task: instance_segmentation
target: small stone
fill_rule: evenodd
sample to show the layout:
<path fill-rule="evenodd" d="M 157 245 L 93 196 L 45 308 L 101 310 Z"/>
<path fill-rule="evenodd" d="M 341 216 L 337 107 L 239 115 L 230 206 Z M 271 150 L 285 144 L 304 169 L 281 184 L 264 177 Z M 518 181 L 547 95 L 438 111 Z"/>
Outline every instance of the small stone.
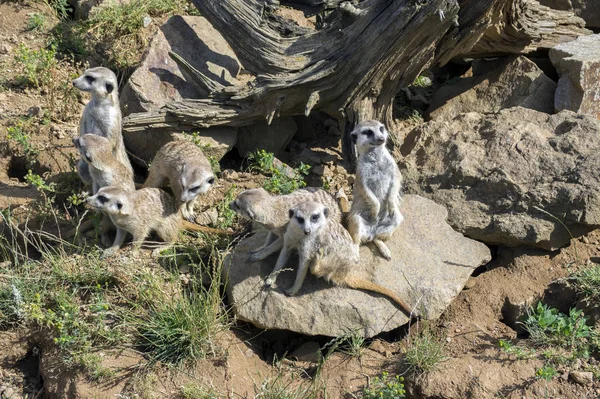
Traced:
<path fill-rule="evenodd" d="M 248 358 L 250 358 L 254 355 L 254 351 L 252 349 L 248 349 L 244 352 L 244 356 Z"/>
<path fill-rule="evenodd" d="M 334 126 L 330 126 L 328 130 L 328 134 L 334 136 L 341 136 L 342 134 L 340 130 L 336 127 Z"/>
<path fill-rule="evenodd" d="M 227 169 L 222 172 L 221 177 L 225 179 L 237 179 L 238 177 L 238 173 L 232 169 Z"/>
<path fill-rule="evenodd" d="M 584 385 L 591 385 L 593 382 L 593 373 L 591 372 L 579 371 L 570 371 L 569 375 L 572 380 L 579 384 Z"/>
<path fill-rule="evenodd" d="M 9 54 L 12 50 L 12 46 L 11 46 L 7 43 L 0 43 L 0 54 L 4 54 L 2 55 Z"/>
<path fill-rule="evenodd" d="M 328 119 L 324 121 L 324 126 L 325 128 L 336 127 L 337 129 L 338 123 L 335 119 L 334 119 Z"/>
<path fill-rule="evenodd" d="M 15 391 L 13 388 L 9 387 L 2 393 L 3 397 L 4 397 L 7 399 L 11 399 L 16 398 Z"/>
<path fill-rule="evenodd" d="M 180 280 L 182 284 L 182 285 L 186 286 L 189 285 L 189 279 L 186 275 L 182 275 L 180 276 Z"/>
<path fill-rule="evenodd" d="M 353 175 L 348 175 L 347 178 L 348 185 L 353 185 L 355 181 L 355 176 Z"/>
<path fill-rule="evenodd" d="M 452 342 L 452 338 L 451 337 L 447 337 L 446 340 L 447 344 L 448 343 Z"/>
<path fill-rule="evenodd" d="M 589 244 L 590 242 L 588 237 L 587 236 L 583 236 L 582 238 L 581 236 L 581 241 L 585 244 Z"/>
<path fill-rule="evenodd" d="M 195 221 L 200 225 L 206 226 L 209 225 L 215 225 L 218 221 L 218 212 L 215 207 L 201 213 L 196 217 Z"/>
<path fill-rule="evenodd" d="M 143 19 L 143 27 L 148 27 L 152 21 L 152 18 L 149 16 L 145 16 Z"/>
<path fill-rule="evenodd" d="M 41 111 L 41 108 L 37 106 L 31 106 L 27 111 L 27 116 L 30 117 L 34 117 L 39 115 Z"/>
<path fill-rule="evenodd" d="M 335 168 L 335 173 L 341 175 L 345 174 L 346 173 L 346 169 L 342 166 L 341 165 L 337 165 Z"/>
<path fill-rule="evenodd" d="M 320 161 L 323 163 L 327 164 L 332 163 L 338 160 L 338 155 L 326 153 L 320 156 Z"/>
<path fill-rule="evenodd" d="M 325 166 L 323 165 L 318 165 L 314 167 L 313 166 L 312 173 L 318 176 L 323 176 L 325 172 Z"/>
<path fill-rule="evenodd" d="M 455 328 L 455 333 L 459 334 L 461 331 L 458 327 L 456 330 Z"/>
<path fill-rule="evenodd" d="M 186 274 L 190 272 L 190 268 L 189 265 L 186 264 L 182 264 L 178 266 L 180 274 Z"/>
<path fill-rule="evenodd" d="M 319 358 L 318 354 L 320 350 L 320 345 L 316 342 L 310 341 L 305 343 L 292 352 L 290 356 L 291 357 L 295 358 L 300 361 L 312 362 L 316 362 Z"/>
<path fill-rule="evenodd" d="M 304 148 L 297 157 L 298 161 L 306 163 L 313 165 L 317 164 L 321 162 L 321 160 L 318 154 L 312 150 L 308 148 Z"/>

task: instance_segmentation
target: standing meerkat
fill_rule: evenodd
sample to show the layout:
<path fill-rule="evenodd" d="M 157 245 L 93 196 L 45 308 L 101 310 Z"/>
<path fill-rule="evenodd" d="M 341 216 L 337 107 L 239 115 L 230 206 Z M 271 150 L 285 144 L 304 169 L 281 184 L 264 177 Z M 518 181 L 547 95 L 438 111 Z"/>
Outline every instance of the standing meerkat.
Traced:
<path fill-rule="evenodd" d="M 283 245 L 283 239 L 289 219 L 288 212 L 290 208 L 300 203 L 308 201 L 315 201 L 323 204 L 329 208 L 329 217 L 337 222 L 341 221 L 341 212 L 334 198 L 324 190 L 310 187 L 311 188 L 300 189 L 286 195 L 274 195 L 261 188 L 245 190 L 234 199 L 228 206 L 244 219 L 255 222 L 263 227 L 269 232 L 264 245 L 251 253 L 248 260 L 252 261 L 262 260 L 281 249 Z"/>
<path fill-rule="evenodd" d="M 175 242 L 178 237 L 179 231 L 183 229 L 210 233 L 229 234 L 225 231 L 197 225 L 182 219 L 176 202 L 170 194 L 158 188 L 145 188 L 135 191 L 129 191 L 119 187 L 109 186 L 101 188 L 95 195 L 87 198 L 87 202 L 94 208 L 106 213 L 117 228 L 117 234 L 113 245 L 104 252 L 103 257 L 109 256 L 117 252 L 122 245 L 128 232 L 133 235 L 133 245 L 135 252 L 139 249 L 144 239 L 153 231 L 164 241 L 170 244 L 158 249 L 161 250 Z"/>
<path fill-rule="evenodd" d="M 118 84 L 116 76 L 111 70 L 103 67 L 89 68 L 79 77 L 73 81 L 73 85 L 80 90 L 91 93 L 91 99 L 85 107 L 80 121 L 79 134 L 95 134 L 107 138 L 111 144 L 113 152 L 117 159 L 130 170 L 132 176 L 133 171 L 126 152 L 121 131 L 122 119 L 118 95 Z M 81 178 L 85 183 L 91 184 L 92 180 L 86 163 L 81 159 L 78 164 L 78 171 Z"/>
<path fill-rule="evenodd" d="M 92 194 L 95 194 L 100 188 L 108 186 L 117 186 L 129 191 L 135 191 L 135 185 L 132 170 L 117 159 L 112 152 L 112 146 L 108 139 L 99 135 L 91 134 L 84 134 L 79 137 L 72 140 L 75 147 L 79 150 L 81 158 L 88 166 L 92 182 Z"/>
<path fill-rule="evenodd" d="M 184 140 L 168 142 L 159 150 L 152 161 L 147 179 L 142 187 L 162 187 L 167 180 L 177 201 L 181 202 L 181 210 L 183 217 L 189 221 L 194 221 L 194 207 L 197 196 L 206 192 L 213 186 L 215 179 L 210 163 L 200 148 L 191 142 Z"/>
<path fill-rule="evenodd" d="M 289 210 L 289 215 L 290 220 L 284 235 L 284 243 L 275 267 L 273 271 L 266 280 L 266 285 L 272 285 L 277 274 L 285 265 L 292 250 L 297 250 L 299 257 L 299 265 L 296 278 L 292 287 L 285 291 L 287 295 L 292 296 L 297 294 L 301 287 L 309 269 L 315 277 L 323 278 L 338 286 L 367 290 L 382 294 L 392 299 L 407 315 L 411 315 L 411 310 L 400 297 L 385 287 L 353 275 L 353 269 L 359 267 L 359 251 L 348 232 L 338 221 L 331 219 L 328 207 L 319 202 L 309 201 L 298 204 Z"/>
<path fill-rule="evenodd" d="M 389 239 L 402 221 L 403 217 L 399 210 L 401 183 L 402 179 L 399 168 L 386 147 L 388 132 L 383 124 L 374 120 L 360 122 L 351 133 L 351 137 L 357 148 L 358 154 L 356 169 L 356 177 L 353 189 L 354 198 L 348 216 L 348 229 L 356 245 L 365 242 L 373 242 L 385 259 L 391 260 L 391 252 L 384 242 Z"/>

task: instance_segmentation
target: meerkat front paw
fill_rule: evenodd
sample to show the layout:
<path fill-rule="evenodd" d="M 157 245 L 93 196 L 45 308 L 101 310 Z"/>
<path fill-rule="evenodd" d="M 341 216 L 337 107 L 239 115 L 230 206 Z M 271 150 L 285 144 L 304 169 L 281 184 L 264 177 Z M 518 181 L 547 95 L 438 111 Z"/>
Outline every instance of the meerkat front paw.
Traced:
<path fill-rule="evenodd" d="M 275 277 L 269 276 L 265 281 L 264 285 L 266 286 L 264 287 L 271 287 L 275 283 L 274 278 Z"/>
<path fill-rule="evenodd" d="M 298 293 L 299 289 L 293 287 L 289 289 L 284 291 L 285 295 L 290 297 L 294 296 Z"/>
<path fill-rule="evenodd" d="M 105 259 L 112 256 L 116 254 L 119 249 L 119 247 L 109 247 L 102 252 L 101 259 Z"/>
<path fill-rule="evenodd" d="M 184 206 L 181 211 L 182 217 L 186 220 L 190 222 L 195 222 L 195 216 L 194 212 L 192 212 L 188 211 Z"/>
<path fill-rule="evenodd" d="M 101 242 L 103 245 L 103 246 L 108 248 L 112 245 L 113 241 L 112 241 L 107 233 L 103 233 L 100 238 Z"/>

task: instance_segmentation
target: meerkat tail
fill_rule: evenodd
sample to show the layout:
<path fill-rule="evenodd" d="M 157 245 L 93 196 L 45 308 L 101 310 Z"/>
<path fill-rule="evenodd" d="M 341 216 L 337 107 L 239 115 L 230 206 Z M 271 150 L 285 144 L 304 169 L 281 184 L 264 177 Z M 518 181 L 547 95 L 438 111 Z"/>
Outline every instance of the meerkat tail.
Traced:
<path fill-rule="evenodd" d="M 182 220 L 182 224 L 181 225 L 184 230 L 191 231 L 195 231 L 215 234 L 232 235 L 233 233 L 225 230 L 212 228 L 195 224 L 185 220 Z"/>
<path fill-rule="evenodd" d="M 349 287 L 356 289 L 361 289 L 375 292 L 379 293 L 388 297 L 398 304 L 403 311 L 409 316 L 411 315 L 411 310 L 409 307 L 400 297 L 390 290 L 382 286 L 367 280 L 355 277 L 349 276 L 345 279 L 345 284 Z"/>

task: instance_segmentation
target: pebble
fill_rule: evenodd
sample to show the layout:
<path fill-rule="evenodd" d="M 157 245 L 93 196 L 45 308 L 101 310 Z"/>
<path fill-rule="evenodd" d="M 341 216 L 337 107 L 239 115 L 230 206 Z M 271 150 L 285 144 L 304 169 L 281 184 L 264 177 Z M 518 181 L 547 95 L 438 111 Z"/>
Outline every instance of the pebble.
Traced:
<path fill-rule="evenodd" d="M 11 46 L 7 43 L 0 43 L 0 54 L 4 54 L 2 55 L 9 54 L 12 50 L 12 46 Z"/>
<path fill-rule="evenodd" d="M 581 238 L 581 242 L 586 243 L 584 244 L 589 244 L 590 242 L 589 238 L 586 236 L 582 236 Z"/>
<path fill-rule="evenodd" d="M 569 375 L 572 380 L 579 384 L 584 385 L 591 385 L 593 382 L 593 373 L 591 372 L 579 371 L 570 371 Z"/>
<path fill-rule="evenodd" d="M 16 398 L 15 391 L 14 389 L 9 387 L 2 393 L 2 397 L 7 399 L 11 399 Z"/>
<path fill-rule="evenodd" d="M 355 176 L 353 175 L 348 175 L 347 178 L 348 185 L 353 185 L 355 181 Z"/>
<path fill-rule="evenodd" d="M 232 169 L 226 169 L 221 173 L 222 178 L 229 179 L 234 179 L 238 178 L 238 173 Z"/>
<path fill-rule="evenodd" d="M 143 27 L 148 27 L 152 21 L 152 18 L 149 16 L 145 16 L 143 20 Z"/>
<path fill-rule="evenodd" d="M 41 108 L 37 106 L 31 106 L 27 111 L 27 116 L 30 117 L 34 117 L 39 115 L 41 111 Z"/>
<path fill-rule="evenodd" d="M 325 171 L 325 169 L 324 165 L 318 165 L 314 167 L 313 166 L 312 173 L 318 176 L 323 176 Z"/>

